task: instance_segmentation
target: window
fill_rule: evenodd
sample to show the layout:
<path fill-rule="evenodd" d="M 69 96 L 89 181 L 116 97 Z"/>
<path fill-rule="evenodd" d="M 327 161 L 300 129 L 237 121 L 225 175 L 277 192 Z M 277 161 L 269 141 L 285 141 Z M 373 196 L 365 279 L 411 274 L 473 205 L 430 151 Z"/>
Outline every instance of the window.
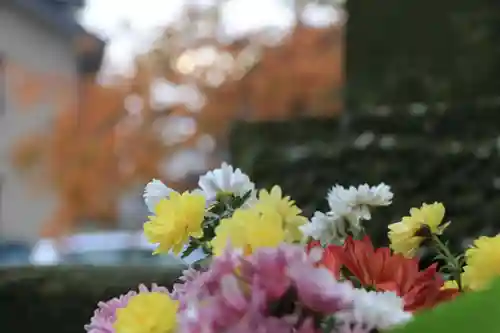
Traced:
<path fill-rule="evenodd" d="M 4 55 L 0 53 L 0 116 L 5 114 L 7 105 L 6 106 L 7 92 L 7 82 L 6 63 Z"/>

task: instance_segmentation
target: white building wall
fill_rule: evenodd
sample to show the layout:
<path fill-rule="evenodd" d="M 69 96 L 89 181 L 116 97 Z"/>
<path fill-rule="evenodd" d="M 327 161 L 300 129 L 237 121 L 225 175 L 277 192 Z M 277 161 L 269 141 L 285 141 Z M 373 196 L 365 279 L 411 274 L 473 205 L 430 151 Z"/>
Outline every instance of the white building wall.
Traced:
<path fill-rule="evenodd" d="M 11 163 L 11 151 L 14 144 L 20 139 L 39 130 L 50 130 L 51 122 L 60 105 L 51 98 L 46 98 L 26 108 L 19 103 L 14 92 L 14 84 L 19 79 L 20 69 L 27 72 L 56 75 L 67 78 L 66 82 L 67 90 L 63 93 L 76 97 L 76 80 L 77 76 L 76 61 L 70 41 L 51 28 L 35 20 L 19 9 L 0 4 L 0 54 L 3 58 L 6 66 L 7 97 L 0 107 L 5 109 L 0 111 L 0 175 L 2 182 L 0 189 L 0 239 L 26 241 L 33 243 L 38 237 L 42 224 L 50 218 L 57 203 L 55 195 L 43 190 L 38 189 L 19 173 L 14 168 Z M 59 93 L 53 90 L 50 95 Z"/>

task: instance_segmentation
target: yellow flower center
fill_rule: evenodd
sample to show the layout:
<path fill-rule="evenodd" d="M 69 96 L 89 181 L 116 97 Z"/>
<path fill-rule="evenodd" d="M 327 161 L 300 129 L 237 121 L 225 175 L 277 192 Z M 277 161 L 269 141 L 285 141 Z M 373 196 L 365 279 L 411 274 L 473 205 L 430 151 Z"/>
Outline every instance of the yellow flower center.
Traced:
<path fill-rule="evenodd" d="M 126 307 L 118 309 L 116 315 L 116 320 L 113 326 L 116 333 L 173 333 L 177 325 L 176 317 L 178 308 L 178 301 L 172 300 L 166 293 L 152 292 L 135 295 L 130 299 Z"/>

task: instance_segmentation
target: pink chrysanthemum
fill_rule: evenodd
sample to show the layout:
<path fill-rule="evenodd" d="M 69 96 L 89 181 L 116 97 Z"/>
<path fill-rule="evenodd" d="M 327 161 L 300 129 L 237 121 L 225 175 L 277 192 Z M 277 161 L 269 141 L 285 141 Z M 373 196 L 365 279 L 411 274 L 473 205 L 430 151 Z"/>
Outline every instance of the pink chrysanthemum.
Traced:
<path fill-rule="evenodd" d="M 234 251 L 226 251 L 224 255 L 215 258 L 208 271 L 200 273 L 195 278 L 190 272 L 182 289 L 176 286 L 176 294 L 181 304 L 179 315 L 179 322 L 182 332 L 188 333 L 201 332 L 211 333 L 229 331 L 239 333 L 267 332 L 288 333 L 292 332 L 309 333 L 319 332 L 318 324 L 325 316 L 349 308 L 352 298 L 352 286 L 347 283 L 338 282 L 329 271 L 324 268 L 316 267 L 313 259 L 307 255 L 301 246 L 284 245 L 274 249 L 260 249 L 248 257 L 237 256 Z"/>
<path fill-rule="evenodd" d="M 172 291 L 170 295 L 171 298 L 177 300 L 182 300 L 184 295 L 188 290 L 192 290 L 202 286 L 196 286 L 201 281 L 200 276 L 202 272 L 193 268 L 189 268 L 186 270 L 184 270 L 182 275 L 179 279 L 180 282 L 173 285 Z"/>
<path fill-rule="evenodd" d="M 89 324 L 85 325 L 85 330 L 89 333 L 114 333 L 113 323 L 115 322 L 117 309 L 125 307 L 131 298 L 139 293 L 157 292 L 168 293 L 168 289 L 153 284 L 151 290 L 150 290 L 145 286 L 141 284 L 138 288 L 139 292 L 131 291 L 125 294 L 107 301 L 98 303 L 98 307 L 95 311 L 93 316 Z"/>

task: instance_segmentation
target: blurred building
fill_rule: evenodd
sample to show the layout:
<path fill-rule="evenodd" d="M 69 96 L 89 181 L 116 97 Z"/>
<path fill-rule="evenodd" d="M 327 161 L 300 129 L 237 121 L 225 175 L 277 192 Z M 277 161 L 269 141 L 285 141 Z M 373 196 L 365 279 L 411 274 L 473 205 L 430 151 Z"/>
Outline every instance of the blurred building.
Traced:
<path fill-rule="evenodd" d="M 55 195 L 36 193 L 33 185 L 17 173 L 10 160 L 12 145 L 21 138 L 33 132 L 45 129 L 50 130 L 51 121 L 57 109 L 53 102 L 45 100 L 26 107 L 16 98 L 15 85 L 19 79 L 30 80 L 35 78 L 28 73 L 49 74 L 64 80 L 65 91 L 50 91 L 50 95 L 58 94 L 67 94 L 70 100 L 78 103 L 78 78 L 83 74 L 96 72 L 99 68 L 104 48 L 104 42 L 84 30 L 77 22 L 75 16 L 76 11 L 83 6 L 83 0 L 0 0 L 0 239 L 33 242 L 37 239 L 41 225 L 52 215 L 56 202 Z"/>

